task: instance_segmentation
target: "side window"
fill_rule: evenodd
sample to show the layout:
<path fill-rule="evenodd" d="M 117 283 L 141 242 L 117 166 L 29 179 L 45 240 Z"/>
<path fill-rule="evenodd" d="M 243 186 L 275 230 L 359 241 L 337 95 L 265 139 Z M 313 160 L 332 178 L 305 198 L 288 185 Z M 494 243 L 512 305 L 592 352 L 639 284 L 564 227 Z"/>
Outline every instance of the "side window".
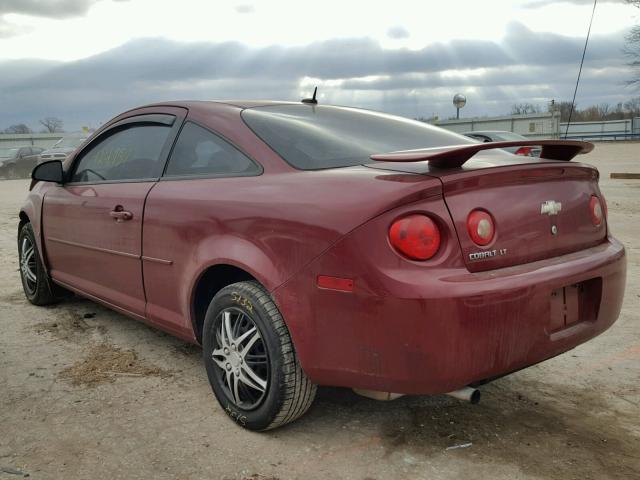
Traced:
<path fill-rule="evenodd" d="M 187 122 L 182 129 L 174 148 L 165 173 L 166 177 L 177 176 L 235 175 L 255 175 L 261 172 L 260 168 L 251 160 L 222 138 L 207 130 L 191 122 Z"/>
<path fill-rule="evenodd" d="M 85 151 L 77 164 L 71 180 L 73 182 L 128 180 L 155 178 L 159 177 L 162 169 L 161 154 L 171 128 L 164 125 L 134 125 L 114 132 L 105 138 L 92 145 Z"/>

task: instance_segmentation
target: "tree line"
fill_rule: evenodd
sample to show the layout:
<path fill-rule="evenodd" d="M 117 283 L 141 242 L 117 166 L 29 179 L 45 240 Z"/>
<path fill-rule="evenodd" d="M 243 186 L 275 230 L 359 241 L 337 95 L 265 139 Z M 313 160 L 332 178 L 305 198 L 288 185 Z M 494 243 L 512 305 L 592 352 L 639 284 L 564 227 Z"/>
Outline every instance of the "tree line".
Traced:
<path fill-rule="evenodd" d="M 44 128 L 41 128 L 40 133 L 59 133 L 64 132 L 64 124 L 62 120 L 57 117 L 50 116 L 39 120 L 39 124 Z M 3 133 L 8 134 L 27 134 L 34 133 L 36 132 L 27 125 L 23 123 L 12 125 L 2 130 Z"/>
<path fill-rule="evenodd" d="M 640 25 L 634 25 L 626 36 L 624 49 L 623 51 L 627 59 L 627 64 L 631 69 L 634 75 L 627 82 L 627 84 L 636 87 L 640 86 Z M 637 8 L 640 8 L 640 0 L 624 0 L 629 4 Z"/>
<path fill-rule="evenodd" d="M 510 115 L 543 113 L 544 112 L 559 112 L 561 122 L 567 122 L 570 114 L 572 122 L 603 121 L 628 119 L 636 117 L 640 117 L 640 97 L 634 97 L 625 102 L 620 102 L 614 105 L 609 103 L 602 103 L 597 105 L 593 105 L 583 108 L 579 108 L 578 103 L 574 104 L 573 112 L 571 113 L 571 102 L 569 101 L 551 102 L 545 106 L 529 103 L 519 103 L 512 105 Z"/>

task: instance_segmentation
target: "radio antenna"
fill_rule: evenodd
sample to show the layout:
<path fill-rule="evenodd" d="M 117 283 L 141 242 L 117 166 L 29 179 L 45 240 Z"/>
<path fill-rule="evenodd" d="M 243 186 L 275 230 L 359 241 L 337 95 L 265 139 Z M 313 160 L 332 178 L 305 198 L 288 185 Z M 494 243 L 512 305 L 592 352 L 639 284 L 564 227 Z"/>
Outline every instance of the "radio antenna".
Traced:
<path fill-rule="evenodd" d="M 313 95 L 312 98 L 306 98 L 302 99 L 302 103 L 308 104 L 312 104 L 314 105 L 318 103 L 316 97 L 318 87 L 316 86 L 314 89 Z"/>
<path fill-rule="evenodd" d="M 572 101 L 568 120 L 565 132 L 565 140 L 567 137 L 575 104 L 575 100 L 578 87 L 585 57 L 587 47 L 590 35 L 591 28 L 594 16 L 597 3 L 597 0 L 594 0 L 592 12 L 586 37 L 580 65 L 576 83 L 575 87 Z"/>

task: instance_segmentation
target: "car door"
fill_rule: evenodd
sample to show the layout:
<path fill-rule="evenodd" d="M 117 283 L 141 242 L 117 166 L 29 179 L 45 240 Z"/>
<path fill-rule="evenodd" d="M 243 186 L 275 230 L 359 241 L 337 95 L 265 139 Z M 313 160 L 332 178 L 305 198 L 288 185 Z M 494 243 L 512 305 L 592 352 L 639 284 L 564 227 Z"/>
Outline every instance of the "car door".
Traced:
<path fill-rule="evenodd" d="M 172 114 L 146 114 L 126 118 L 110 126 L 78 153 L 66 175 L 66 183 L 49 190 L 44 198 L 43 227 L 45 246 L 53 280 L 138 318 L 144 318 L 145 302 L 141 265 L 142 223 L 144 204 L 147 195 L 161 174 L 172 143 L 184 115 L 180 109 Z"/>
<path fill-rule="evenodd" d="M 190 293 L 195 273 L 203 260 L 200 249 L 203 242 L 225 233 L 227 229 L 225 222 L 232 220 L 237 211 L 229 207 L 229 203 L 241 202 L 242 192 L 255 186 L 262 171 L 262 167 L 222 137 L 188 119 L 184 125 L 176 142 L 162 178 L 150 193 L 146 203 L 145 212 L 143 248 L 143 262 L 148 320 L 157 326 L 178 336 L 188 338 L 192 335 Z M 207 254 L 223 256 L 229 252 L 224 250 Z"/>

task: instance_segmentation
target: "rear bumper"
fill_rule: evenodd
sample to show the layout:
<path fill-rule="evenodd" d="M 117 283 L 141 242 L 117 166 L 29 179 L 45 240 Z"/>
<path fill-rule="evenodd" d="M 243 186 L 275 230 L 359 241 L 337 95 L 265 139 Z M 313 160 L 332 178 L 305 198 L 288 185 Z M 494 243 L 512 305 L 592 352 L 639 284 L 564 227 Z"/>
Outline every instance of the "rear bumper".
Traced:
<path fill-rule="evenodd" d="M 393 267 L 374 271 L 354 262 L 341 269 L 351 269 L 356 287 L 353 294 L 315 288 L 315 278 L 318 273 L 335 271 L 342 254 L 321 258 L 274 293 L 277 301 L 292 334 L 299 358 L 306 373 L 315 383 L 408 394 L 438 394 L 454 390 L 466 385 L 506 374 L 560 354 L 600 334 L 614 323 L 620 313 L 626 280 L 626 261 L 624 248 L 616 239 L 608 238 L 606 242 L 589 249 L 524 265 L 470 274 L 464 267 L 422 270 Z M 559 329 L 552 319 L 551 294 L 558 289 L 594 279 L 598 289 L 588 290 L 589 303 L 590 312 L 581 311 L 579 322 Z"/>

